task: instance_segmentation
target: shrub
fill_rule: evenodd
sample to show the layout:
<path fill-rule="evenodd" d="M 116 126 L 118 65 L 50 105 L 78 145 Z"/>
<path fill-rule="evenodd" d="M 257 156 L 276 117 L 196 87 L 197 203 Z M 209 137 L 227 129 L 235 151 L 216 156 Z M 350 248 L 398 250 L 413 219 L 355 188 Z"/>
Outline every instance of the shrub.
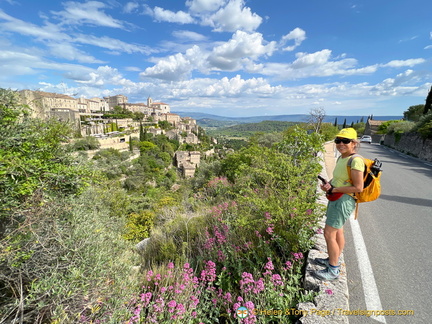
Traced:
<path fill-rule="evenodd" d="M 82 139 L 79 139 L 74 142 L 72 146 L 74 150 L 78 151 L 95 150 L 100 148 L 100 144 L 97 138 L 96 138 L 92 136 L 88 136 Z"/>
<path fill-rule="evenodd" d="M 148 210 L 144 210 L 139 213 L 132 213 L 127 216 L 127 222 L 125 227 L 126 233 L 122 236 L 126 239 L 137 243 L 143 239 L 148 237 L 153 226 L 155 214 Z"/>
<path fill-rule="evenodd" d="M 119 323 L 126 317 L 127 311 L 125 305 L 135 286 L 132 278 L 129 274 L 133 265 L 130 245 L 119 236 L 119 232 L 124 226 L 124 218 L 111 217 L 106 204 L 100 199 L 99 193 L 89 189 L 78 198 L 69 198 L 46 202 L 43 206 L 35 207 L 25 213 L 26 221 L 12 233 L 1 240 L 1 280 L 2 292 L 0 317 L 7 322 L 13 322 L 13 318 L 20 318 L 25 323 L 69 323 L 97 321 L 108 323 Z M 17 307 L 19 297 L 24 303 L 22 307 Z M 14 292 L 20 292 L 17 296 Z"/>
<path fill-rule="evenodd" d="M 429 112 L 429 113 L 421 117 L 419 121 L 415 126 L 413 130 L 414 131 L 418 132 L 423 138 L 432 138 L 432 112 Z"/>

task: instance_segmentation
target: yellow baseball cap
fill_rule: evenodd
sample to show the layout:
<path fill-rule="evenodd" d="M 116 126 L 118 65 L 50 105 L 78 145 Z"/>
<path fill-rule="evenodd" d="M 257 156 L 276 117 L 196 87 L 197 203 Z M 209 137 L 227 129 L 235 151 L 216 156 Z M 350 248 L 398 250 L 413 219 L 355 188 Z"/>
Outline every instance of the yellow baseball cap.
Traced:
<path fill-rule="evenodd" d="M 336 136 L 337 137 L 339 137 L 351 139 L 357 139 L 357 133 L 355 129 L 353 128 L 345 128 L 341 130 L 340 131 Z"/>

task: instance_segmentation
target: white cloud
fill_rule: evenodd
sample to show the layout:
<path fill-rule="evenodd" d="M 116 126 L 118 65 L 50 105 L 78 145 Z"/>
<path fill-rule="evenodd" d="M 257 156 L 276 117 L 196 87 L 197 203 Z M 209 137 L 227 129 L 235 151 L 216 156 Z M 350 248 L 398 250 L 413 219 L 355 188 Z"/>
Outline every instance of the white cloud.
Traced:
<path fill-rule="evenodd" d="M 426 60 L 421 58 L 416 58 L 418 59 L 399 60 L 394 60 L 382 65 L 382 67 L 392 67 L 396 68 L 403 67 L 412 67 L 416 65 L 421 64 L 426 62 Z"/>
<path fill-rule="evenodd" d="M 190 14 L 183 11 L 174 12 L 169 10 L 165 10 L 165 9 L 159 7 L 155 7 L 151 12 L 152 12 L 152 16 L 158 21 L 159 21 L 184 24 L 189 24 L 194 22 L 194 20 Z"/>
<path fill-rule="evenodd" d="M 71 61 L 76 61 L 82 63 L 105 63 L 102 61 L 97 59 L 90 55 L 88 55 L 84 52 L 74 47 L 70 44 L 66 43 L 51 43 L 47 45 L 50 49 L 51 54 L 58 58 L 64 58 Z"/>
<path fill-rule="evenodd" d="M 39 57 L 37 56 L 22 52 L 18 52 L 9 50 L 2 50 L 0 53 L 0 68 L 2 72 L 0 75 L 0 79 L 6 79 L 12 76 L 21 75 L 27 75 L 36 73 L 37 71 L 34 69 L 40 61 Z"/>
<path fill-rule="evenodd" d="M 296 48 L 301 45 L 301 44 L 306 38 L 306 32 L 300 28 L 296 28 L 286 35 L 282 37 L 281 42 L 281 46 L 285 46 L 286 42 L 292 40 L 294 40 L 294 45 L 283 48 L 284 51 L 292 51 Z"/>
<path fill-rule="evenodd" d="M 398 95 L 403 95 L 411 93 L 416 87 L 412 85 L 416 84 L 424 78 L 430 77 L 430 72 L 428 77 L 422 73 L 409 69 L 404 72 L 399 74 L 394 78 L 389 78 L 384 80 L 380 83 L 374 86 L 371 90 L 375 95 L 381 95 L 379 96 L 389 95 L 393 96 Z"/>
<path fill-rule="evenodd" d="M 106 8 L 106 5 L 104 3 L 97 1 L 91 1 L 83 3 L 72 1 L 68 1 L 64 3 L 64 10 L 56 12 L 55 10 L 50 12 L 60 20 L 62 25 L 73 25 L 88 24 L 92 25 L 116 28 L 124 28 L 124 23 L 108 15 L 104 12 L 100 10 Z"/>
<path fill-rule="evenodd" d="M 331 50 L 326 49 L 313 53 L 297 53 L 295 62 L 289 63 L 266 63 L 261 71 L 261 74 L 273 76 L 281 80 L 292 80 L 313 77 L 323 77 L 337 75 L 357 75 L 374 73 L 377 69 L 379 65 L 373 65 L 360 68 L 355 68 L 357 65 L 357 60 L 352 58 L 345 58 L 343 54 L 341 59 L 332 59 L 331 54 Z"/>
<path fill-rule="evenodd" d="M 124 68 L 126 71 L 135 72 L 141 72 L 141 69 L 139 67 L 129 66 Z"/>
<path fill-rule="evenodd" d="M 307 53 L 301 53 L 301 52 L 296 54 L 297 59 L 291 64 L 291 67 L 295 69 L 299 69 L 312 66 L 317 66 L 322 65 L 328 62 L 330 58 L 331 54 L 331 50 L 325 49 L 318 52 L 312 53 L 311 54 Z"/>
<path fill-rule="evenodd" d="M 140 5 L 138 3 L 134 2 L 130 2 L 126 3 L 126 4 L 123 9 L 123 12 L 127 13 L 131 13 L 135 11 L 137 10 L 135 9 L 138 9 Z"/>
<path fill-rule="evenodd" d="M 0 51 L 0 65 L 3 75 L 8 70 L 8 77 L 11 77 L 15 75 L 42 74 L 47 70 L 56 71 L 57 75 L 61 74 L 65 77 L 74 80 L 79 80 L 86 79 L 89 73 L 94 70 L 85 66 L 76 64 L 60 63 L 46 60 L 42 55 L 43 55 L 42 51 L 33 50 L 34 54 L 30 53 L 31 50 L 24 49 L 21 51 Z"/>
<path fill-rule="evenodd" d="M 7 31 L 34 38 L 39 41 L 44 45 L 49 45 L 54 52 L 55 56 L 71 59 L 75 56 L 76 61 L 83 63 L 102 63 L 102 61 L 96 59 L 78 49 L 72 47 L 71 43 L 77 43 L 91 45 L 115 51 L 129 53 L 135 53 L 150 54 L 155 52 L 156 50 L 147 46 L 131 44 L 115 39 L 106 36 L 98 37 L 86 34 L 66 34 L 59 25 L 47 23 L 43 26 L 38 26 L 12 17 L 0 10 L 0 19 L 4 19 L 6 22 L 0 23 L 0 29 Z M 64 52 L 62 55 L 60 45 L 54 45 L 61 42 L 65 48 Z M 74 53 L 82 53 L 79 55 L 74 55 Z M 70 50 L 70 54 L 65 52 Z"/>
<path fill-rule="evenodd" d="M 131 54 L 132 53 L 141 53 L 147 55 L 156 52 L 156 50 L 147 46 L 138 45 L 126 43 L 120 40 L 112 38 L 106 36 L 98 37 L 90 35 L 83 34 L 79 34 L 74 37 L 73 41 L 78 43 L 91 45 L 100 47 L 115 51 L 123 52 Z"/>
<path fill-rule="evenodd" d="M 134 83 L 126 79 L 119 73 L 117 69 L 107 66 L 100 66 L 96 70 L 89 73 L 87 80 L 81 80 L 76 82 L 92 87 L 106 87 L 106 85 L 119 85 L 127 87 L 128 86 L 132 86 Z"/>
<path fill-rule="evenodd" d="M 203 41 L 207 40 L 207 37 L 203 35 L 192 31 L 184 30 L 177 30 L 173 32 L 173 36 L 182 41 L 192 41 L 196 42 Z"/>
<path fill-rule="evenodd" d="M 267 95 L 275 93 L 279 91 L 282 87 L 272 87 L 265 79 L 261 78 L 253 78 L 246 80 L 242 79 L 239 74 L 229 80 L 226 76 L 206 89 L 206 94 L 211 95 L 217 94 L 219 96 L 241 96 L 253 94 L 256 95 L 263 94 Z"/>
<path fill-rule="evenodd" d="M 202 17 L 202 24 L 210 26 L 214 28 L 214 31 L 223 32 L 234 32 L 238 30 L 242 30 L 246 31 L 251 32 L 255 31 L 260 25 L 262 21 L 261 17 L 255 13 L 252 13 L 250 8 L 244 6 L 244 0 L 230 0 L 226 6 L 220 9 L 215 13 L 207 17 Z"/>
<path fill-rule="evenodd" d="M 224 5 L 226 1 L 224 0 L 187 0 L 186 2 L 186 6 L 188 6 L 192 12 L 200 13 L 205 12 L 210 12 L 218 10 L 218 9 Z"/>
<path fill-rule="evenodd" d="M 157 78 L 165 80 L 181 80 L 189 76 L 193 70 L 197 70 L 203 73 L 208 73 L 214 70 L 219 71 L 235 71 L 240 69 L 244 66 L 247 66 L 249 70 L 259 67 L 252 62 L 262 56 L 271 56 L 276 47 L 276 42 L 271 42 L 266 45 L 261 33 L 257 33 L 249 34 L 242 31 L 237 31 L 229 41 L 213 48 L 211 52 L 206 51 L 196 45 L 186 51 L 185 54 L 180 53 L 161 59 L 156 60 L 155 66 L 146 69 L 140 76 L 147 77 Z"/>
<path fill-rule="evenodd" d="M 145 69 L 145 71 L 139 74 L 142 77 L 148 77 L 172 81 L 176 81 L 185 79 L 195 69 L 199 69 L 202 64 L 202 52 L 198 46 L 194 46 L 187 50 L 185 54 L 179 53 L 160 60 L 152 67 Z"/>
<path fill-rule="evenodd" d="M 276 47 L 276 42 L 271 42 L 266 45 L 264 45 L 262 34 L 258 33 L 249 34 L 242 31 L 237 31 L 229 41 L 213 49 L 211 54 L 208 59 L 210 66 L 221 70 L 232 71 L 242 67 L 241 60 L 245 58 L 252 59 L 252 60 L 264 55 L 272 55 L 272 54 Z"/>
<path fill-rule="evenodd" d="M 12 32 L 27 36 L 33 37 L 39 40 L 50 40 L 61 41 L 70 40 L 70 37 L 61 31 L 60 27 L 52 24 L 47 23 L 46 25 L 41 27 L 34 24 L 23 21 L 10 16 L 0 9 L 0 19 L 7 21 L 0 23 L 0 28 L 5 31 Z"/>

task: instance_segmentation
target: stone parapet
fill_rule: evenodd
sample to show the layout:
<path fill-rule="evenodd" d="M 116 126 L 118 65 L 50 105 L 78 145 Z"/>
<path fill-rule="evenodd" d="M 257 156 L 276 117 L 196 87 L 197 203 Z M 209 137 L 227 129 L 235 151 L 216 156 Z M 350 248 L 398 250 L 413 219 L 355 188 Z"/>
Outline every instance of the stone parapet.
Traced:
<path fill-rule="evenodd" d="M 416 133 L 409 133 L 407 134 L 402 134 L 399 139 L 392 135 L 386 135 L 384 139 L 384 145 L 392 148 L 402 152 L 416 157 L 423 160 L 432 162 L 432 139 L 424 139 Z"/>

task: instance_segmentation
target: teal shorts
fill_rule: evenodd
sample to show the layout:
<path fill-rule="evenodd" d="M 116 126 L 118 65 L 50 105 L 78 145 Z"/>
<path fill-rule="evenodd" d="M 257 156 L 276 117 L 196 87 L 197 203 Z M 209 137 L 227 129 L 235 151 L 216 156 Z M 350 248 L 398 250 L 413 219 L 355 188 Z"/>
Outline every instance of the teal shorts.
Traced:
<path fill-rule="evenodd" d="M 355 208 L 355 201 L 353 197 L 349 195 L 345 194 L 342 197 L 335 201 L 329 201 L 328 203 L 326 215 L 327 217 L 326 221 L 326 225 L 330 226 L 337 229 L 341 229 Z"/>

